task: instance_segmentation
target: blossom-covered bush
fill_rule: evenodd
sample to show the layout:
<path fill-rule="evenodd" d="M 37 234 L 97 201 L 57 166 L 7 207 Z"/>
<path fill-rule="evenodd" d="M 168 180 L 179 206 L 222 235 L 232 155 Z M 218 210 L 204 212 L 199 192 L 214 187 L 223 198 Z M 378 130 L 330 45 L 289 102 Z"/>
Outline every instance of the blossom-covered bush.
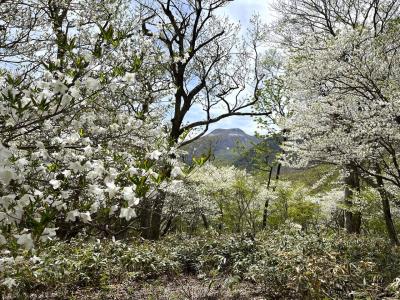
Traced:
<path fill-rule="evenodd" d="M 188 221 L 194 222 L 193 227 L 200 220 L 206 228 L 212 227 L 217 230 L 222 231 L 239 232 L 250 231 L 254 232 L 260 229 L 262 218 L 262 208 L 266 186 L 257 180 L 257 178 L 244 170 L 239 169 L 232 166 L 216 166 L 210 163 L 208 163 L 203 166 L 190 173 L 181 184 L 180 193 L 172 193 L 169 211 L 177 213 L 181 210 L 179 215 Z M 180 202 L 182 206 L 178 206 Z"/>
<path fill-rule="evenodd" d="M 151 46 L 150 38 L 141 36 L 139 19 L 127 11 L 128 1 L 51 1 L 42 5 L 40 0 L 27 3 L 17 1 L 3 3 L 0 13 L 7 16 L 1 41 L 10 45 L 1 55 L 0 73 L 0 248 L 13 257 L 25 257 L 23 250 L 30 250 L 32 255 L 39 255 L 36 245 L 59 239 L 67 239 L 84 232 L 100 236 L 121 236 L 137 221 L 137 209 L 142 199 L 150 199 L 156 196 L 163 181 L 168 177 L 164 172 L 165 164 L 176 165 L 176 150 L 170 146 L 166 131 L 162 129 L 164 109 L 160 107 L 149 110 L 149 106 L 162 97 L 169 87 L 157 92 L 144 88 L 150 79 L 161 88 L 156 69 L 158 53 Z M 1 271 L 0 280 L 6 286 L 19 285 L 11 278 L 6 278 L 5 273 Z M 18 28 L 29 37 L 15 41 L 8 41 L 20 33 L 11 29 Z M 149 78 L 143 75 L 153 69 L 153 76 Z M 16 15 L 6 15 L 14 10 Z"/>

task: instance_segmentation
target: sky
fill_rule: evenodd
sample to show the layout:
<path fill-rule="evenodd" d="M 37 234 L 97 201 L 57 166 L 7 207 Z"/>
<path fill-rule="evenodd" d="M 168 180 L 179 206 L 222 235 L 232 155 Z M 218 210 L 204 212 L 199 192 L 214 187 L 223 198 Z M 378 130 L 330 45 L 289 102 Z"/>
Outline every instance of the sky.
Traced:
<path fill-rule="evenodd" d="M 253 14 L 254 13 L 258 13 L 262 18 L 264 22 L 269 23 L 274 19 L 274 14 L 271 10 L 270 6 L 275 1 L 271 0 L 235 0 L 230 3 L 224 8 L 224 13 L 228 16 L 237 21 L 242 22 L 240 23 L 244 26 L 248 25 L 248 21 Z"/>
<path fill-rule="evenodd" d="M 227 16 L 241 24 L 242 30 L 246 29 L 249 23 L 248 21 L 254 13 L 258 13 L 264 23 L 271 23 L 275 17 L 275 15 L 270 6 L 274 0 L 234 0 L 223 9 L 222 14 Z M 257 124 L 252 117 L 246 116 L 232 116 L 224 119 L 216 123 L 210 125 L 208 133 L 217 128 L 223 128 L 227 129 L 232 128 L 240 128 L 248 134 L 253 135 L 256 130 L 259 132 L 262 130 L 257 129 Z M 191 112 L 188 119 L 191 121 L 197 120 L 199 115 L 203 115 L 200 110 L 200 108 Z"/>

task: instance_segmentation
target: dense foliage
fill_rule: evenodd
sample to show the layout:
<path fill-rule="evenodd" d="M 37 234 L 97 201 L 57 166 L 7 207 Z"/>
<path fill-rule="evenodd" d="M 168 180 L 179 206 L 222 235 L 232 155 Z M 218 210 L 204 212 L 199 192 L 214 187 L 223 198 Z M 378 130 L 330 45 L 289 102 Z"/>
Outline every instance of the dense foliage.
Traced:
<path fill-rule="evenodd" d="M 122 242 L 118 241 L 94 240 L 82 242 L 81 238 L 71 240 L 69 243 L 58 243 L 48 247 L 40 256 L 25 262 L 22 257 L 9 258 L 4 268 L 5 272 L 12 272 L 11 263 L 18 265 L 20 278 L 20 295 L 28 295 L 32 292 L 61 297 L 68 294 L 89 292 L 98 293 L 99 298 L 106 297 L 111 291 L 127 298 L 141 295 L 146 289 L 145 285 L 135 286 L 134 281 L 164 283 L 182 276 L 194 276 L 198 285 L 210 287 L 206 296 L 217 298 L 227 295 L 254 297 L 264 295 L 269 299 L 360 299 L 398 296 L 398 270 L 400 262 L 400 254 L 396 251 L 383 239 L 362 237 L 350 238 L 343 233 L 325 232 L 304 234 L 297 228 L 286 227 L 278 231 L 270 231 L 256 236 L 236 235 L 219 235 L 211 234 L 201 237 L 190 237 L 183 235 L 173 235 L 157 243 L 142 241 Z M 186 298 L 183 289 L 159 296 Z M 221 278 L 226 278 L 220 290 L 215 285 L 219 284 Z M 253 292 L 246 291 L 245 286 L 250 286 Z M 194 293 L 192 299 L 197 299 Z"/>

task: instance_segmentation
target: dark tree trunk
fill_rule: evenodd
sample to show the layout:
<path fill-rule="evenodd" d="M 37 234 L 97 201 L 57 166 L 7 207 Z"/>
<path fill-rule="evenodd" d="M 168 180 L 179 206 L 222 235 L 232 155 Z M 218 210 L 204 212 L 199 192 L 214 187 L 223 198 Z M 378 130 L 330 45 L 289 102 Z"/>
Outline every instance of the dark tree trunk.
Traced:
<path fill-rule="evenodd" d="M 346 231 L 349 233 L 355 233 L 359 234 L 361 230 L 361 213 L 357 212 L 352 212 L 351 209 L 353 205 L 352 199 L 353 197 L 353 190 L 360 191 L 360 185 L 358 173 L 356 168 L 353 164 L 349 164 L 351 165 L 346 166 L 346 171 L 349 173 L 344 177 L 345 189 L 345 198 L 344 202 L 348 208 L 345 210 L 344 217 Z"/>
<path fill-rule="evenodd" d="M 166 224 L 166 227 L 161 234 L 162 212 L 166 195 L 165 192 L 160 191 L 154 201 L 152 206 L 148 203 L 143 211 L 141 218 L 141 227 L 142 237 L 146 239 L 153 240 L 159 240 L 160 236 L 166 234 L 172 224 L 172 220 L 167 220 L 171 222 Z M 180 136 L 178 123 L 172 120 L 174 125 L 172 130 L 170 134 L 171 145 L 174 145 L 177 141 Z M 171 166 L 166 166 L 164 171 L 166 176 L 169 177 L 171 172 Z"/>
<path fill-rule="evenodd" d="M 265 201 L 264 205 L 263 218 L 262 224 L 262 228 L 265 229 L 267 225 L 268 210 L 269 204 L 269 199 L 268 197 Z M 268 177 L 267 189 L 271 188 L 270 187 L 270 184 L 273 170 L 273 166 L 272 168 L 271 166 Z"/>
<path fill-rule="evenodd" d="M 396 231 L 392 217 L 390 205 L 390 196 L 388 192 L 384 189 L 384 184 L 381 176 L 376 176 L 377 183 L 378 187 L 378 191 L 380 195 L 381 199 L 383 214 L 385 221 L 387 232 L 390 240 L 392 244 L 396 245 L 400 245 L 400 244 Z M 380 169 L 379 166 L 377 168 L 378 174 L 380 173 Z"/>
<path fill-rule="evenodd" d="M 160 193 L 155 200 L 152 211 L 150 224 L 149 233 L 147 238 L 150 240 L 157 240 L 160 238 L 161 228 L 161 223 L 162 211 L 164 203 L 165 197 L 166 196 L 164 192 L 160 192 Z"/>
<path fill-rule="evenodd" d="M 224 226 L 223 225 L 224 221 L 223 223 L 224 215 L 223 210 L 221 206 L 219 207 L 220 211 L 220 220 L 218 225 L 218 229 L 221 234 L 222 231 Z"/>
<path fill-rule="evenodd" d="M 139 219 L 141 232 L 141 236 L 145 239 L 154 240 L 159 240 L 161 233 L 161 222 L 162 210 L 164 202 L 165 194 L 161 192 L 153 202 L 148 199 L 144 200 L 142 205 L 139 209 Z"/>
<path fill-rule="evenodd" d="M 154 240 L 158 240 L 161 234 L 162 212 L 164 205 L 166 194 L 164 191 L 159 191 L 158 195 L 154 200 L 152 207 L 149 208 L 150 213 L 144 215 L 149 219 L 145 220 L 142 220 L 144 224 L 148 224 L 148 229 L 146 232 L 146 227 L 142 227 L 146 234 L 142 235 L 145 239 Z M 164 170 L 165 176 L 169 178 L 171 174 L 171 166 L 166 166 Z"/>
<path fill-rule="evenodd" d="M 140 229 L 141 237 L 145 239 L 149 239 L 149 232 L 152 212 L 151 203 L 149 199 L 145 198 L 146 199 L 143 199 L 139 208 L 139 215 Z"/>
<path fill-rule="evenodd" d="M 201 216 L 203 223 L 204 226 L 207 231 L 209 228 L 208 220 L 207 219 L 205 215 L 205 214 L 202 213 Z"/>
<path fill-rule="evenodd" d="M 393 221 L 391 212 L 389 199 L 387 198 L 387 194 L 385 195 L 381 195 L 383 212 L 384 217 L 389 238 L 390 238 L 391 243 L 395 245 L 400 245 L 400 244 Z"/>
<path fill-rule="evenodd" d="M 335 215 L 336 213 L 337 217 L 337 224 L 339 227 L 340 228 L 345 228 L 345 220 L 344 211 L 341 209 L 336 209 Z"/>
<path fill-rule="evenodd" d="M 278 181 L 280 176 L 281 168 L 281 163 L 279 162 L 277 167 L 276 176 L 276 181 Z"/>
<path fill-rule="evenodd" d="M 164 236 L 168 233 L 171 228 L 172 223 L 173 219 L 172 217 L 169 217 L 166 224 L 164 229 L 162 233 L 162 236 Z"/>

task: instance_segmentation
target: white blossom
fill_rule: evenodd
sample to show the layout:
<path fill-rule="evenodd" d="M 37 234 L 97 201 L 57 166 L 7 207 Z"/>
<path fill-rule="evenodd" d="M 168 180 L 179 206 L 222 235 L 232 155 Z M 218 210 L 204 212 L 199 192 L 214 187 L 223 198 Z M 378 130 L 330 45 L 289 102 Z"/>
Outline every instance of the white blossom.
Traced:
<path fill-rule="evenodd" d="M 120 214 L 119 216 L 120 218 L 124 218 L 128 221 L 136 217 L 136 214 L 134 209 L 129 207 L 125 208 L 121 208 Z"/>
<path fill-rule="evenodd" d="M 41 236 L 40 238 L 42 242 L 44 242 L 48 240 L 52 240 L 56 235 L 56 230 L 59 228 L 48 228 L 46 227 L 43 231 Z"/>
<path fill-rule="evenodd" d="M 89 78 L 91 77 L 87 78 L 85 83 L 87 88 L 91 91 L 95 91 L 95 90 L 99 89 L 100 85 L 100 84 L 99 80 L 98 80 L 94 78 Z"/>
<path fill-rule="evenodd" d="M 21 245 L 22 246 L 26 249 L 28 250 L 33 248 L 33 246 L 34 246 L 32 237 L 31 233 L 24 233 L 20 235 L 15 235 L 15 236 L 17 239 L 17 244 Z"/>
<path fill-rule="evenodd" d="M 136 79 L 136 74 L 127 72 L 126 73 L 124 76 L 124 80 L 129 83 L 134 83 Z"/>
<path fill-rule="evenodd" d="M 106 182 L 106 187 L 107 187 L 105 191 L 108 193 L 110 198 L 116 197 L 114 196 L 119 192 L 119 188 L 116 186 L 114 182 Z"/>
<path fill-rule="evenodd" d="M 171 172 L 171 176 L 172 178 L 176 178 L 184 175 L 184 174 L 181 169 L 180 167 L 177 166 L 173 167 L 173 168 Z"/>
<path fill-rule="evenodd" d="M 52 185 L 53 189 L 59 189 L 61 185 L 61 181 L 59 180 L 53 179 L 48 182 Z"/>
<path fill-rule="evenodd" d="M 123 196 L 124 200 L 129 201 L 134 199 L 135 197 L 135 193 L 132 188 L 133 187 L 124 187 L 122 191 Z"/>
<path fill-rule="evenodd" d="M 153 151 L 153 152 L 149 154 L 149 158 L 153 160 L 158 160 L 161 156 L 162 154 L 163 153 L 158 150 L 157 150 Z"/>
<path fill-rule="evenodd" d="M 15 279 L 8 277 L 3 280 L 2 285 L 6 286 L 7 288 L 11 290 L 12 289 L 17 286 L 17 283 Z"/>
<path fill-rule="evenodd" d="M 79 216 L 82 220 L 84 223 L 88 223 L 88 222 L 92 221 L 90 212 L 82 212 L 84 213 L 80 213 Z"/>
<path fill-rule="evenodd" d="M 14 171 L 10 168 L 4 168 L 0 167 L 0 181 L 2 184 L 6 186 L 10 184 L 11 180 L 15 180 L 17 176 L 16 175 Z"/>
<path fill-rule="evenodd" d="M 68 212 L 65 220 L 68 222 L 68 221 L 73 222 L 75 222 L 77 217 L 81 216 L 80 215 L 79 211 L 77 210 L 73 210 Z"/>
<path fill-rule="evenodd" d="M 0 232 L 0 245 L 8 244 L 7 243 L 7 241 L 5 237 Z"/>

